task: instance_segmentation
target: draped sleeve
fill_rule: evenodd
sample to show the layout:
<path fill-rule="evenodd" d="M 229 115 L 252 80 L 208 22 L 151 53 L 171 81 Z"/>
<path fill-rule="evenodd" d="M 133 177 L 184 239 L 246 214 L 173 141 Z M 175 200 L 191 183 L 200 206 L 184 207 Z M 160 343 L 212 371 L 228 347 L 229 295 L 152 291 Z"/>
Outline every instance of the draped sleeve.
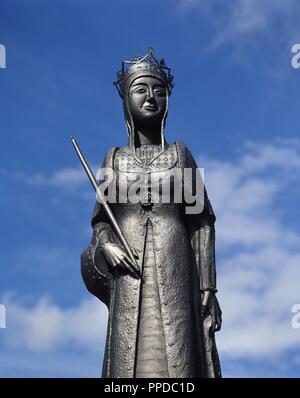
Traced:
<path fill-rule="evenodd" d="M 200 203 L 201 211 L 196 214 L 184 214 L 186 226 L 189 232 L 191 243 L 198 272 L 199 280 L 199 289 L 202 291 L 206 290 L 217 291 L 216 282 L 215 249 L 215 230 L 214 226 L 216 219 L 215 214 L 212 207 L 201 175 L 196 162 L 188 148 L 181 141 L 176 141 L 179 158 L 179 166 L 181 169 L 188 168 L 192 170 L 192 181 L 188 183 L 188 188 Z M 184 189 L 187 189 L 186 184 Z"/>
<path fill-rule="evenodd" d="M 96 200 L 91 222 L 93 229 L 93 233 L 91 241 L 88 247 L 82 252 L 81 259 L 81 273 L 85 284 L 88 290 L 108 306 L 109 306 L 111 290 L 113 279 L 100 247 L 99 242 L 101 236 L 103 242 L 103 234 L 107 235 L 107 240 L 113 239 L 114 235 L 107 216 L 101 203 Z M 108 167 L 113 168 L 113 159 L 116 148 L 114 147 L 108 151 L 102 163 L 101 168 Z M 102 182 L 101 177 L 99 178 L 98 185 Z"/>

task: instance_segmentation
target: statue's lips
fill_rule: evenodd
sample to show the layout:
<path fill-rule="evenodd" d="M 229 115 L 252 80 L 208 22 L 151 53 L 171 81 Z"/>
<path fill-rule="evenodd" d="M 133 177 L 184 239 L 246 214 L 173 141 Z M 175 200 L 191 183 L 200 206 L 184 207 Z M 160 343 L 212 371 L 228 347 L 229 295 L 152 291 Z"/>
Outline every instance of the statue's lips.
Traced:
<path fill-rule="evenodd" d="M 143 106 L 143 110 L 144 109 L 148 111 L 152 111 L 152 112 L 157 110 L 158 109 L 154 106 L 150 106 L 146 105 L 147 106 Z"/>

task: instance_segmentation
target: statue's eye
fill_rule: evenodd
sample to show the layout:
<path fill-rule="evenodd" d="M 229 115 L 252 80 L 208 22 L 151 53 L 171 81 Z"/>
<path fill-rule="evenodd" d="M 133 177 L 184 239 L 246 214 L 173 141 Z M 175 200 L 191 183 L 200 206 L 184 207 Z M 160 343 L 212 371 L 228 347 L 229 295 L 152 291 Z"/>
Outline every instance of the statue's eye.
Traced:
<path fill-rule="evenodd" d="M 145 88 L 140 88 L 136 90 L 137 93 L 141 93 L 142 94 L 146 92 Z"/>
<path fill-rule="evenodd" d="M 161 96 L 165 96 L 166 94 L 164 90 L 155 90 L 156 95 Z"/>

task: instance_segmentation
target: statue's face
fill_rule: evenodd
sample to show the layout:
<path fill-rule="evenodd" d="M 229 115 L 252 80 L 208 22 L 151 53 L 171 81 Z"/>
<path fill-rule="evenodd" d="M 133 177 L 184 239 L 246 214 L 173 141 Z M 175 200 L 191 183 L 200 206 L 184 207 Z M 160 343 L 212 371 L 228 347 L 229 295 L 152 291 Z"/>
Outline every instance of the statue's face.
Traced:
<path fill-rule="evenodd" d="M 148 121 L 151 123 L 161 122 L 165 112 L 166 106 L 166 95 L 167 93 L 166 88 L 162 81 L 156 78 L 145 76 L 146 77 L 141 77 L 134 80 L 129 89 L 129 94 L 128 103 L 134 122 L 140 123 L 144 123 Z"/>

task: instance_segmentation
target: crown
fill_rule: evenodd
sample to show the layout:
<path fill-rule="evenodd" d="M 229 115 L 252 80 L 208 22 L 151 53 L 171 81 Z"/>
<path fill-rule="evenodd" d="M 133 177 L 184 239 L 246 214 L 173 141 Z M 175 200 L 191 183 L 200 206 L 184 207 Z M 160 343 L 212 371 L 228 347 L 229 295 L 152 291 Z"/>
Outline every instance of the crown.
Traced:
<path fill-rule="evenodd" d="M 134 57 L 131 61 L 122 61 L 122 69 L 117 72 L 117 80 L 113 82 L 116 87 L 121 98 L 123 98 L 125 85 L 128 86 L 133 80 L 139 76 L 152 76 L 158 78 L 164 82 L 168 88 L 169 96 L 174 86 L 173 78 L 175 78 L 171 74 L 171 68 L 166 66 L 164 59 L 157 59 L 154 55 L 154 50 L 151 46 L 147 51 L 146 55 L 142 56 L 138 55 Z"/>

